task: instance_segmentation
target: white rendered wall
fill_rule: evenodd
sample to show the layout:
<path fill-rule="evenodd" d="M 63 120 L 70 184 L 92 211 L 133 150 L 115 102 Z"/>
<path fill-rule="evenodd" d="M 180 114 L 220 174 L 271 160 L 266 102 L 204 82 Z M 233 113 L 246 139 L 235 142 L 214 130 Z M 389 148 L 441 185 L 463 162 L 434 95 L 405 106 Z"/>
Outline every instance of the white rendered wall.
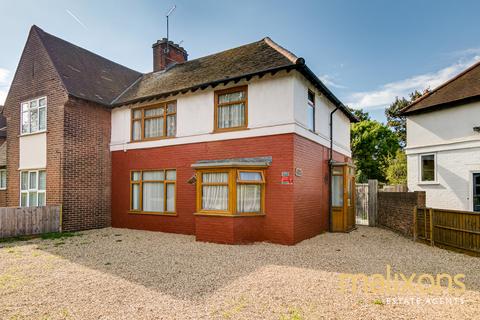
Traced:
<path fill-rule="evenodd" d="M 480 126 L 480 103 L 473 103 L 465 105 L 407 117 L 407 144 L 408 186 L 410 191 L 426 191 L 427 205 L 430 207 L 471 211 L 473 207 L 472 194 L 473 190 L 472 179 L 473 173 L 480 172 L 480 134 L 473 131 L 473 126 Z M 436 181 L 425 183 L 420 182 L 420 155 L 434 153 L 436 157 Z"/>
<path fill-rule="evenodd" d="M 219 86 L 215 88 L 182 95 L 167 100 L 177 100 L 177 134 L 175 138 L 152 141 L 130 143 L 130 106 L 112 109 L 112 124 L 111 151 L 154 147 L 241 138 L 289 133 L 297 133 L 321 144 L 329 146 L 328 127 L 328 119 L 323 118 L 333 107 L 324 102 L 320 96 L 316 97 L 319 102 L 316 115 L 318 132 L 314 134 L 304 129 L 301 121 L 300 114 L 297 110 L 306 106 L 308 88 L 299 79 L 295 72 L 285 73 L 285 72 L 272 77 L 267 75 L 261 79 L 253 80 L 248 83 L 248 129 L 230 132 L 218 133 L 213 133 L 214 121 L 214 91 L 226 88 Z M 334 128 L 336 133 L 334 136 L 338 141 L 333 149 L 343 154 L 351 156 L 349 145 L 350 129 L 348 118 L 343 115 L 341 111 L 337 111 Z M 227 87 L 232 87 L 247 84 L 245 81 Z"/>
<path fill-rule="evenodd" d="M 46 168 L 46 133 L 41 133 L 39 134 L 35 134 L 23 136 L 19 137 L 19 144 L 20 148 L 19 153 L 20 158 L 19 161 L 19 170 L 28 169 L 33 169 Z"/>

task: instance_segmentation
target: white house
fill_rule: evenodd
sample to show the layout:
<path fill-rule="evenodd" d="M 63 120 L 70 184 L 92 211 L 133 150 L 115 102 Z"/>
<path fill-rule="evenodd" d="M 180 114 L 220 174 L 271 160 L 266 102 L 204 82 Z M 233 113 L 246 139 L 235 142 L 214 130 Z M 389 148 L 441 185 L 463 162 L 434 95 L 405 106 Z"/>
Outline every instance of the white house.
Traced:
<path fill-rule="evenodd" d="M 430 207 L 474 211 L 480 211 L 480 62 L 437 88 L 425 94 L 402 111 L 407 117 L 407 145 L 406 150 L 408 166 L 408 187 L 410 191 L 426 191 L 426 204 Z"/>

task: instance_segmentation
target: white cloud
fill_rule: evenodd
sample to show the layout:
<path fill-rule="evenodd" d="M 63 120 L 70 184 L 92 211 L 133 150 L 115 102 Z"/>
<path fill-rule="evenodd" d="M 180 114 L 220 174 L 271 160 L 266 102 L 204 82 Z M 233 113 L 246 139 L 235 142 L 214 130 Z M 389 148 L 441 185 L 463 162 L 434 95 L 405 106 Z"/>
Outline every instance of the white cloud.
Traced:
<path fill-rule="evenodd" d="M 327 87 L 342 88 L 346 88 L 346 87 L 342 85 L 337 83 L 334 78 L 334 77 L 327 74 L 325 74 L 319 77 L 319 78 Z"/>
<path fill-rule="evenodd" d="M 350 95 L 347 100 L 349 106 L 356 108 L 373 109 L 386 107 L 394 101 L 396 97 L 407 97 L 407 95 L 415 90 L 423 91 L 428 88 L 433 89 L 444 83 L 476 62 L 480 60 L 480 56 L 476 55 L 467 59 L 462 59 L 451 65 L 434 72 L 413 76 L 409 78 L 385 84 L 376 90 L 361 92 L 356 92 Z M 477 52 L 472 49 L 470 53 Z"/>
<path fill-rule="evenodd" d="M 0 68 L 0 105 L 3 105 L 5 101 L 7 95 L 8 89 L 7 81 L 8 81 L 10 73 L 9 70 L 2 68 Z"/>

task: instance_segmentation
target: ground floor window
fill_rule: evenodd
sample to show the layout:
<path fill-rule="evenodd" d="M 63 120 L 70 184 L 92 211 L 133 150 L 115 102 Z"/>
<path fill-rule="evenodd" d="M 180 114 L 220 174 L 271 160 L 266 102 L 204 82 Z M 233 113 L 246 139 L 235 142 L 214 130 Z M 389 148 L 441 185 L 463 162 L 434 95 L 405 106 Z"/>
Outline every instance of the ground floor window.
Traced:
<path fill-rule="evenodd" d="M 6 169 L 0 169 L 0 190 L 5 190 L 7 187 L 7 173 Z"/>
<path fill-rule="evenodd" d="M 435 154 L 425 154 L 420 156 L 421 160 L 421 182 L 432 182 L 436 180 L 436 163 Z"/>
<path fill-rule="evenodd" d="M 46 206 L 46 170 L 30 170 L 28 171 L 21 171 L 20 174 L 20 207 Z"/>
<path fill-rule="evenodd" d="M 256 170 L 232 168 L 218 169 L 197 169 L 197 211 L 202 213 L 239 214 L 259 214 L 264 213 L 265 183 L 265 176 L 263 170 Z"/>
<path fill-rule="evenodd" d="M 176 170 L 171 169 L 167 170 L 139 170 L 131 171 L 130 178 L 130 209 L 132 212 L 145 213 L 155 213 L 160 214 L 167 213 L 171 214 L 176 212 Z"/>

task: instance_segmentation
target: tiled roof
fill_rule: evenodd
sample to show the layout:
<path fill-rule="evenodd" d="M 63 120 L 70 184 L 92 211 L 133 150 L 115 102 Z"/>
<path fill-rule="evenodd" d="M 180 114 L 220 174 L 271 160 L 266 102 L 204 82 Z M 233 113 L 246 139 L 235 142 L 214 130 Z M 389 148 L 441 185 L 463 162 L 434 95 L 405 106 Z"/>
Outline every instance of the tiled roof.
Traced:
<path fill-rule="evenodd" d="M 76 97 L 108 105 L 129 86 L 142 75 L 140 73 L 104 58 L 89 51 L 47 33 L 38 27 L 33 25 L 32 31 L 37 33 L 61 79 L 68 93 Z"/>
<path fill-rule="evenodd" d="M 429 91 L 402 110 L 402 113 L 407 115 L 409 114 L 429 111 L 440 107 L 453 106 L 470 101 L 480 100 L 480 63 L 477 63 L 450 80 L 431 91 Z"/>

